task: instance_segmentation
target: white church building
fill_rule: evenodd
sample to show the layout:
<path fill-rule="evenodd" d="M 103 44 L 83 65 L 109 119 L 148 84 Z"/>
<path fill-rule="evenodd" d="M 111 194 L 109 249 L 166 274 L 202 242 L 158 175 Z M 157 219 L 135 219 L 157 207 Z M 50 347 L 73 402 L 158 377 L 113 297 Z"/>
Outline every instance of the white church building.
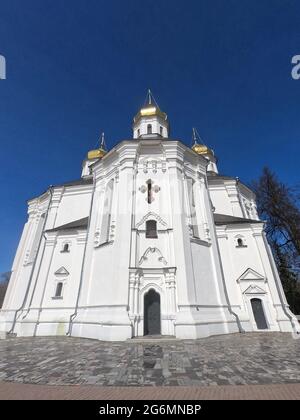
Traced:
<path fill-rule="evenodd" d="M 299 324 L 289 309 L 278 273 L 264 231 L 264 223 L 257 215 L 254 192 L 236 178 L 218 174 L 215 153 L 202 143 L 194 130 L 194 143 L 191 148 L 170 136 L 168 117 L 159 107 L 149 92 L 145 105 L 133 119 L 133 138 L 121 141 L 108 152 L 102 143 L 98 150 L 90 151 L 83 163 L 81 178 L 64 184 L 52 186 L 44 193 L 28 201 L 28 219 L 23 231 L 13 264 L 11 278 L 0 317 L 0 331 L 21 336 L 63 335 L 108 340 L 125 340 L 133 337 L 165 335 L 188 339 L 238 332 L 267 331 L 297 332 Z"/>

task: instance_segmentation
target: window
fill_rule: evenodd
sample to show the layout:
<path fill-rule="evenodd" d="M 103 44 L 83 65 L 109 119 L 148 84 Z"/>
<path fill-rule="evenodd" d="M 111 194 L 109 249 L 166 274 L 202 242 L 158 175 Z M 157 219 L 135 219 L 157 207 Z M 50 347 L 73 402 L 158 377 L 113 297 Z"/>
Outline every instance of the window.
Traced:
<path fill-rule="evenodd" d="M 237 243 L 236 247 L 247 247 L 247 245 L 245 243 L 244 239 L 240 237 L 238 237 L 237 240 L 236 244 Z"/>
<path fill-rule="evenodd" d="M 62 294 L 63 284 L 64 283 L 61 282 L 57 283 L 55 294 L 55 298 L 62 298 Z"/>
<path fill-rule="evenodd" d="M 252 300 L 251 298 L 251 305 L 253 313 L 253 314 L 256 324 L 258 330 L 263 330 L 268 329 L 267 321 L 264 312 L 262 300 L 257 298 L 253 298 Z"/>
<path fill-rule="evenodd" d="M 148 204 L 151 204 L 152 200 L 152 182 L 153 181 L 149 180 L 147 182 L 147 200 Z"/>
<path fill-rule="evenodd" d="M 137 135 L 139 138 L 140 134 L 140 129 L 138 129 L 137 131 Z"/>
<path fill-rule="evenodd" d="M 153 125 L 149 124 L 147 126 L 147 134 L 152 134 L 152 126 Z"/>
<path fill-rule="evenodd" d="M 158 237 L 157 232 L 157 222 L 154 220 L 150 220 L 146 221 L 146 238 L 156 238 Z"/>
<path fill-rule="evenodd" d="M 65 243 L 61 252 L 66 253 L 70 252 L 70 247 L 68 243 L 66 243 L 66 245 Z"/>
<path fill-rule="evenodd" d="M 163 128 L 164 127 L 160 126 L 160 134 L 162 137 L 163 133 Z"/>

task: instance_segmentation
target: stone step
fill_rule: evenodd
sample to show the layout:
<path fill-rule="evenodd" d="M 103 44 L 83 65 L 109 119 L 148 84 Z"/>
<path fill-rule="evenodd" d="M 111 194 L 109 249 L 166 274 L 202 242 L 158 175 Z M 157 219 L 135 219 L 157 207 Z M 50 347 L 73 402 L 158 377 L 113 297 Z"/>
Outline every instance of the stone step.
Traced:
<path fill-rule="evenodd" d="M 173 341 L 180 341 L 175 336 L 159 335 L 147 335 L 149 336 L 134 337 L 126 341 L 130 342 L 145 343 L 154 342 Z"/>
<path fill-rule="evenodd" d="M 0 331 L 0 340 L 8 338 L 7 337 L 7 333 L 4 331 Z"/>

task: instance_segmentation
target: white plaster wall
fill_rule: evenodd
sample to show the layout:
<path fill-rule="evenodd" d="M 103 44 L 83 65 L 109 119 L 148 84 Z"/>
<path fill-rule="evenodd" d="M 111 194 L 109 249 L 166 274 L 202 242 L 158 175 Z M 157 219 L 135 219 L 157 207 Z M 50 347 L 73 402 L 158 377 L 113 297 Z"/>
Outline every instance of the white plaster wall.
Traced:
<path fill-rule="evenodd" d="M 16 332 L 21 335 L 66 334 L 69 330 L 73 335 L 108 340 L 123 340 L 143 333 L 143 296 L 152 287 L 161 294 L 162 334 L 173 334 L 180 338 L 192 338 L 239 331 L 231 309 L 238 313 L 246 329 L 253 330 L 253 320 L 248 310 L 245 294 L 248 279 L 240 283 L 236 281 L 249 267 L 267 279 L 262 293 L 271 329 L 290 330 L 290 323 L 282 306 L 259 225 L 226 227 L 216 227 L 221 257 L 220 261 L 210 201 L 210 197 L 218 213 L 242 217 L 242 212 L 235 180 L 210 186 L 208 194 L 206 179 L 206 161 L 178 141 L 146 139 L 141 141 L 122 142 L 93 167 L 94 185 L 54 188 L 46 226 L 47 230 L 91 215 L 88 231 L 83 229 L 45 232 L 34 262 L 24 262 L 32 250 L 39 215 L 45 211 L 48 202 L 43 196 L 32 204 L 32 214 L 24 231 L 14 265 L 14 272 L 5 304 L 7 319 L 11 325 L 14 309 L 19 307 Z M 108 191 L 106 186 L 113 180 L 114 184 L 106 243 L 99 240 Z M 191 220 L 190 207 L 186 178 L 193 179 L 195 187 L 195 219 L 200 232 L 196 239 L 190 227 Z M 158 239 L 145 238 L 145 221 L 149 218 L 157 219 Z M 141 189 L 150 178 L 154 182 L 153 202 L 147 203 L 147 192 Z M 56 284 L 60 279 L 64 282 L 63 299 L 53 299 Z M 236 235 L 242 235 L 247 248 L 236 248 Z M 66 240 L 70 243 L 70 253 L 60 253 Z M 55 271 L 63 267 L 70 273 L 60 277 Z M 151 251 L 143 262 L 141 258 L 149 247 Z M 73 323 L 69 323 L 72 314 Z"/>
<path fill-rule="evenodd" d="M 84 186 L 84 188 L 70 187 L 66 189 L 62 197 L 59 205 L 59 209 L 55 223 L 55 227 L 63 225 L 80 219 L 88 216 L 90 207 L 91 195 L 92 186 Z"/>
<path fill-rule="evenodd" d="M 168 122 L 157 116 L 152 116 L 154 117 L 148 116 L 150 117 L 143 117 L 137 122 L 139 123 L 134 124 L 134 130 L 133 132 L 134 138 L 138 138 L 138 130 L 140 130 L 140 136 L 147 135 L 147 128 L 148 124 L 152 124 L 152 133 L 153 135 L 158 134 L 160 134 L 160 127 L 163 127 L 162 136 L 166 138 L 168 137 Z"/>
<path fill-rule="evenodd" d="M 233 216 L 233 213 L 231 204 L 226 190 L 224 186 L 221 185 L 221 186 L 214 187 L 216 186 L 209 186 L 210 198 L 211 196 L 212 203 L 215 209 L 215 213 L 222 214 L 226 214 L 232 216 Z"/>
<path fill-rule="evenodd" d="M 219 226 L 217 229 L 219 245 L 227 288 L 231 305 L 239 316 L 246 330 L 257 331 L 257 328 L 250 302 L 251 298 L 255 297 L 262 300 L 268 328 L 275 331 L 283 330 L 281 324 L 288 325 L 287 330 L 292 331 L 292 326 L 286 314 L 282 311 L 282 307 L 275 279 L 270 266 L 270 261 L 266 252 L 262 252 L 266 248 L 263 246 L 259 247 L 259 242 L 263 243 L 262 236 L 263 223 L 255 225 L 239 225 Z M 245 245 L 244 247 L 237 247 L 236 237 L 242 238 Z M 280 310 L 278 313 L 278 306 Z"/>

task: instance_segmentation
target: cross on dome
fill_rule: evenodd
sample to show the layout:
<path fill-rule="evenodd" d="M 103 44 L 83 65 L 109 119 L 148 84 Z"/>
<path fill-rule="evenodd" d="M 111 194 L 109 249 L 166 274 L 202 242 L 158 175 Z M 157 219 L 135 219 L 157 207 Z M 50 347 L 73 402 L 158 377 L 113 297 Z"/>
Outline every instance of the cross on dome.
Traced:
<path fill-rule="evenodd" d="M 105 135 L 103 131 L 99 140 L 100 143 L 100 147 L 97 149 L 92 150 L 88 152 L 88 158 L 89 160 L 94 159 L 98 159 L 103 157 L 107 152 L 107 150 L 105 142 Z"/>
<path fill-rule="evenodd" d="M 201 155 L 209 155 L 214 156 L 214 151 L 204 144 L 196 128 L 193 128 L 192 131 L 192 139 L 193 143 L 192 150 L 198 154 Z"/>
<path fill-rule="evenodd" d="M 163 137 L 168 138 L 169 134 L 169 126 L 167 114 L 162 111 L 161 110 L 150 89 L 148 89 L 145 102 L 143 106 L 135 116 L 133 122 L 133 138 L 148 138 Z"/>

